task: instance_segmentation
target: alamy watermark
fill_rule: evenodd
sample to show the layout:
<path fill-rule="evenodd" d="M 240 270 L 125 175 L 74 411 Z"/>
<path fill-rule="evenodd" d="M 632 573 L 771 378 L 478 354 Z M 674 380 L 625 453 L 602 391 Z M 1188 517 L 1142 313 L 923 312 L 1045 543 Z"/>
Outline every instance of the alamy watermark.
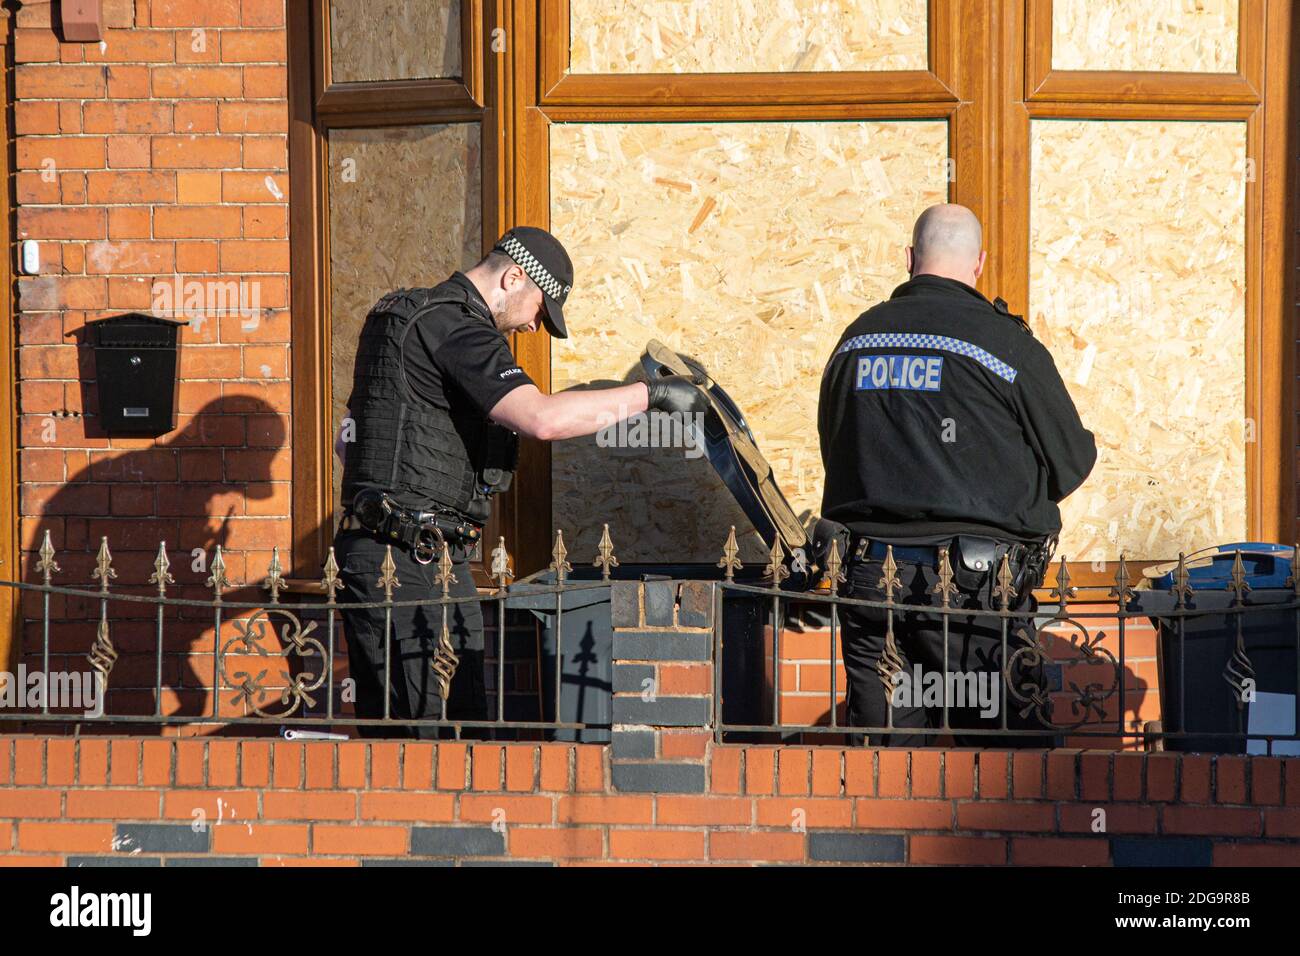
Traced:
<path fill-rule="evenodd" d="M 620 407 L 619 415 L 604 411 L 598 418 L 599 430 L 596 434 L 596 444 L 600 447 L 643 448 L 681 448 L 689 460 L 704 455 L 704 413 L 692 413 L 652 411 L 629 414 L 625 407 Z"/>
<path fill-rule="evenodd" d="M 946 673 L 923 670 L 920 664 L 915 664 L 910 672 L 901 669 L 891 676 L 893 687 L 891 698 L 892 706 L 898 708 L 942 707 L 946 701 L 949 709 L 978 709 L 981 717 L 992 718 L 998 715 L 1000 708 L 1000 674 L 987 671 L 953 671 Z"/>
<path fill-rule="evenodd" d="M 34 710 L 47 706 L 52 710 L 73 709 L 83 711 L 83 717 L 96 718 L 104 715 L 103 676 L 97 672 L 82 672 L 29 670 L 21 663 L 16 673 L 0 670 L 0 709 L 19 708 Z"/>
<path fill-rule="evenodd" d="M 191 324 L 197 328 L 204 318 L 239 314 L 245 321 L 240 324 L 246 332 L 256 328 L 261 313 L 260 302 L 260 281 L 183 279 L 177 274 L 170 280 L 156 280 L 151 287 L 151 309 L 154 314 L 174 318 L 188 318 Z"/>

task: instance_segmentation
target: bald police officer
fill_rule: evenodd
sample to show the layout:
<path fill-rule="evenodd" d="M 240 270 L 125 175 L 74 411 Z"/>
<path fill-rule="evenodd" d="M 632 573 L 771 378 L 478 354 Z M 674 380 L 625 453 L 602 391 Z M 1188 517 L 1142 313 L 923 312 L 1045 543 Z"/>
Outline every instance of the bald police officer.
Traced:
<path fill-rule="evenodd" d="M 993 590 L 1001 558 L 1007 556 L 1017 592 L 1010 608 L 1025 615 L 1010 628 L 1008 658 L 1034 637 L 1032 588 L 1039 585 L 1062 522 L 1057 504 L 1082 483 L 1097 460 L 1094 437 L 1083 425 L 1048 351 L 1000 298 L 990 302 L 974 288 L 986 261 L 979 220 L 964 206 L 946 204 L 930 207 L 918 218 L 906 256 L 910 279 L 847 328 L 825 368 L 819 400 L 819 431 L 826 476 L 821 514 L 849 528 L 846 596 L 883 601 L 882 577 L 887 545 L 892 545 L 900 582 L 893 599 L 918 608 L 938 606 L 940 549 L 947 548 L 958 588 L 951 605 L 971 612 L 998 607 Z M 848 679 L 848 715 L 851 726 L 901 728 L 899 733 L 876 735 L 870 742 L 902 746 L 934 745 L 936 737 L 907 731 L 942 726 L 942 698 L 946 690 L 949 722 L 959 745 L 1044 746 L 1044 737 L 964 734 L 960 730 L 1011 728 L 1042 728 L 1034 710 L 1021 718 L 1027 699 L 1045 691 L 1043 671 L 1031 655 L 1020 655 L 1005 682 L 1000 620 L 971 613 L 951 615 L 946 660 L 941 615 L 916 610 L 894 615 L 894 647 L 888 648 L 885 611 L 850 607 L 845 614 L 843 651 Z"/>
<path fill-rule="evenodd" d="M 562 309 L 574 282 L 572 262 L 560 242 L 542 228 L 520 227 L 508 231 L 478 264 L 431 288 L 400 289 L 381 298 L 368 314 L 360 336 L 348 413 L 355 424 L 355 441 L 345 442 L 342 428 L 335 450 L 345 461 L 342 484 L 343 517 L 334 542 L 342 586 L 338 599 L 341 604 L 384 602 L 380 566 L 391 543 L 400 586 L 394 601 L 435 600 L 441 595 L 436 562 L 445 543 L 454 562 L 452 597 L 477 595 L 468 558 L 490 514 L 492 496 L 509 488 L 519 434 L 547 441 L 593 434 L 618 418 L 652 409 L 681 413 L 702 412 L 706 399 L 686 378 L 675 377 L 605 389 L 543 394 L 516 361 L 505 336 L 545 328 L 554 338 L 568 337 Z M 383 718 L 385 685 L 388 689 L 389 716 L 398 720 L 442 717 L 442 679 L 453 673 L 446 703 L 449 720 L 487 720 L 483 667 L 483 622 L 477 601 L 449 606 L 450 651 L 439 647 L 443 609 L 435 604 L 391 608 L 390 640 L 385 641 L 385 608 L 353 608 L 342 611 L 359 718 Z M 363 735 L 436 737 L 437 726 L 361 725 Z"/>

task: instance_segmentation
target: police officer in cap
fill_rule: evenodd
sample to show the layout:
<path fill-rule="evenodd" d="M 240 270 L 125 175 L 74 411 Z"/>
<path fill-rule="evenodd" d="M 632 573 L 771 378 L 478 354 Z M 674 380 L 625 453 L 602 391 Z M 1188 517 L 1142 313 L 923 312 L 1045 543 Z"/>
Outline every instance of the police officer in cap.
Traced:
<path fill-rule="evenodd" d="M 847 327 L 825 369 L 819 399 L 819 432 L 826 477 L 821 514 L 842 526 L 848 557 L 843 595 L 884 602 L 884 563 L 891 544 L 899 581 L 893 600 L 917 609 L 941 606 L 940 551 L 945 548 L 955 577 L 950 606 L 970 612 L 951 615 L 946 660 L 942 616 L 930 611 L 895 612 L 892 642 L 883 609 L 845 608 L 843 645 L 850 726 L 900 728 L 900 732 L 875 736 L 870 743 L 903 746 L 934 745 L 936 737 L 907 731 L 941 725 L 943 691 L 958 746 L 1045 746 L 1045 735 L 962 734 L 961 730 L 1009 728 L 1041 729 L 1048 712 L 1043 662 L 1025 648 L 1034 637 L 1033 588 L 1040 585 L 1061 525 L 1058 503 L 1081 485 L 1096 461 L 1095 438 L 1084 426 L 1048 351 L 1000 298 L 990 302 L 974 288 L 985 264 L 981 225 L 969 208 L 946 203 L 926 209 L 916 222 L 907 258 L 910 279 Z M 1007 557 L 1015 591 L 1008 637 L 1009 675 L 1004 675 L 1001 621 L 975 612 L 1000 607 L 995 590 L 1003 556 Z"/>
<path fill-rule="evenodd" d="M 348 412 L 356 434 L 348 441 L 346 420 L 335 449 L 344 462 L 342 493 L 344 515 L 333 543 L 341 582 L 340 604 L 384 602 L 380 567 L 390 544 L 401 589 L 393 592 L 394 602 L 441 598 L 437 569 L 443 546 L 453 559 L 452 597 L 477 595 L 468 558 L 490 514 L 492 496 L 508 488 L 516 460 L 518 434 L 547 441 L 593 434 L 618 418 L 652 409 L 681 413 L 702 412 L 706 398 L 686 377 L 675 377 L 605 389 L 543 394 L 512 355 L 506 336 L 545 327 L 552 337 L 568 337 L 562 309 L 574 282 L 572 262 L 560 242 L 540 228 L 518 227 L 507 232 L 478 264 L 431 288 L 403 288 L 382 297 L 369 312 L 360 335 Z M 361 725 L 362 735 L 436 737 L 438 727 L 401 725 L 403 719 L 439 719 L 462 720 L 487 720 L 481 608 L 473 601 L 449 605 L 449 647 L 440 645 L 443 606 L 434 603 L 392 608 L 387 643 L 384 607 L 342 610 L 358 718 L 384 717 L 384 686 L 388 686 L 389 714 L 398 725 Z"/>

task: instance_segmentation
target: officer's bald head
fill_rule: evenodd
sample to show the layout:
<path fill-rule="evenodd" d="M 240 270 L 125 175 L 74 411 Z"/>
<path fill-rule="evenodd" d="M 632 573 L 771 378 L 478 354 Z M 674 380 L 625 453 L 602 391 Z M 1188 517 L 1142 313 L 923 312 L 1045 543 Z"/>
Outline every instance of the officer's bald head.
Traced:
<path fill-rule="evenodd" d="M 982 228 L 978 219 L 970 209 L 958 204 L 938 204 L 927 208 L 918 218 L 913 229 L 912 244 L 908 250 L 908 265 L 910 275 L 930 274 L 955 279 L 974 287 L 983 268 L 985 257 L 982 245 Z"/>

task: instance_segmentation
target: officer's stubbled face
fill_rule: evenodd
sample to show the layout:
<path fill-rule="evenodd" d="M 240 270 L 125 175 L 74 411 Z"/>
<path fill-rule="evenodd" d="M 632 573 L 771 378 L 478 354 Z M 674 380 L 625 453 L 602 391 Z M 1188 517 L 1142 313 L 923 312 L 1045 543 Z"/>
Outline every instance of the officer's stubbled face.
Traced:
<path fill-rule="evenodd" d="M 534 331 L 542 324 L 544 304 L 541 289 L 516 266 L 502 271 L 496 299 L 492 304 L 493 317 L 496 326 L 502 333 Z"/>

